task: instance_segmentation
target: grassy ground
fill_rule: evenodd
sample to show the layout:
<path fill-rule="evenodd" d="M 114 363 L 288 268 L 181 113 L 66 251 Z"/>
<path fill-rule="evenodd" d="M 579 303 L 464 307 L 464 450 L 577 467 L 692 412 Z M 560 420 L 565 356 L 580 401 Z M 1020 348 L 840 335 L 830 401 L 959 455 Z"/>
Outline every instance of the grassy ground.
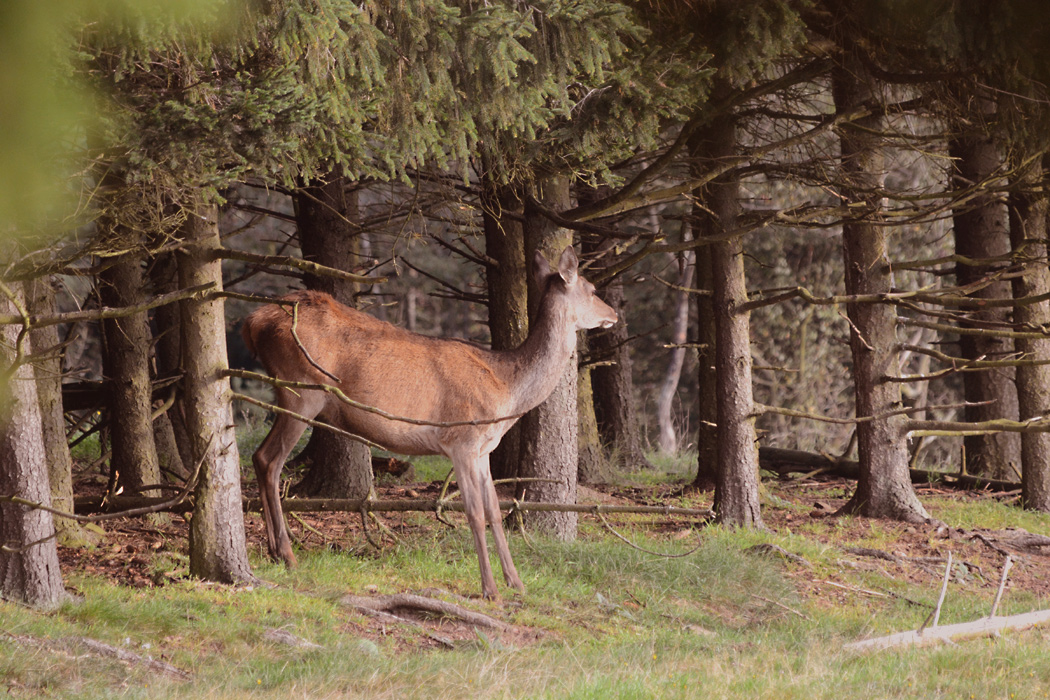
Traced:
<path fill-rule="evenodd" d="M 919 627 L 936 600 L 944 566 L 916 560 L 952 551 L 958 559 L 942 615 L 942 625 L 986 615 L 998 583 L 999 553 L 965 536 L 971 529 L 1015 526 L 1050 535 L 1047 516 L 1024 514 L 997 499 L 926 490 L 920 495 L 933 514 L 958 530 L 927 530 L 863 519 L 822 517 L 825 506 L 841 502 L 849 483 L 811 481 L 766 484 L 768 532 L 742 532 L 649 516 L 623 517 L 614 522 L 624 535 L 646 548 L 677 554 L 701 546 L 686 558 L 660 558 L 623 545 L 589 517 L 582 517 L 579 540 L 569 544 L 515 535 L 511 545 L 528 591 L 493 604 L 479 600 L 476 561 L 465 526 L 452 530 L 421 514 L 398 515 L 385 521 L 398 538 L 377 551 L 367 548 L 354 519 L 335 515 L 306 516 L 290 525 L 301 541 L 299 569 L 291 572 L 262 560 L 260 518 L 249 515 L 249 536 L 256 575 L 268 585 L 232 588 L 187 579 L 184 524 L 112 523 L 103 544 L 63 571 L 76 600 L 47 615 L 0 602 L 0 689 L 14 697 L 573 698 L 1041 698 L 1050 691 L 1050 630 L 1038 629 L 932 649 L 911 649 L 860 655 L 842 650 L 849 641 Z M 416 617 L 416 624 L 382 622 L 347 607 L 339 600 L 347 593 L 366 596 L 416 591 L 486 613 L 512 625 L 505 633 L 476 628 L 454 620 Z M 1046 607 L 1050 565 L 1035 555 L 1023 557 L 1011 575 L 1001 615 Z M 672 485 L 650 474 L 584 497 L 707 506 L 711 495 L 672 496 Z M 166 662 L 188 673 L 189 681 L 170 677 L 140 662 L 104 657 L 68 641 L 82 636 Z M 416 484 L 387 484 L 389 494 L 428 488 L 448 467 L 429 462 L 417 467 Z M 862 546 L 908 557 L 895 562 L 851 554 L 846 548 Z M 770 543 L 807 560 L 805 565 L 752 547 Z M 306 647 L 273 638 L 273 629 L 287 632 Z"/>

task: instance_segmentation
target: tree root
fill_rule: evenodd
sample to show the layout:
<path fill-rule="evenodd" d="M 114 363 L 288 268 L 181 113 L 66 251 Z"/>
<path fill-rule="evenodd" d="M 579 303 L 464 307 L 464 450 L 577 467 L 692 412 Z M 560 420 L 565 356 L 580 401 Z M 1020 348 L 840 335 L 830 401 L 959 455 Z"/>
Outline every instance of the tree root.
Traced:
<path fill-rule="evenodd" d="M 340 602 L 365 614 L 378 612 L 386 614 L 400 622 L 412 622 L 399 616 L 393 615 L 393 611 L 404 610 L 451 617 L 471 625 L 490 628 L 502 631 L 510 629 L 509 625 L 489 616 L 452 603 L 413 594 L 395 594 L 385 596 L 371 597 L 348 595 L 343 597 Z"/>

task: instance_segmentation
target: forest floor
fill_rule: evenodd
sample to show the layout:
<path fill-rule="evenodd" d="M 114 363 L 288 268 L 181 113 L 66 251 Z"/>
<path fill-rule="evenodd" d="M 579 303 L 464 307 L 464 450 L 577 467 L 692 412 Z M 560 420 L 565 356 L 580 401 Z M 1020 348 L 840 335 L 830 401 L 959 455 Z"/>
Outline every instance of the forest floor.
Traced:
<path fill-rule="evenodd" d="M 949 551 L 954 558 L 940 625 L 974 622 L 989 615 L 1007 553 L 1013 561 L 998 614 L 1015 615 L 1050 608 L 1050 517 L 1017 509 L 1016 494 L 960 491 L 921 483 L 916 490 L 935 523 L 918 526 L 833 514 L 855 487 L 851 481 L 810 475 L 792 479 L 765 478 L 762 484 L 764 530 L 729 530 L 694 517 L 645 514 L 606 515 L 609 525 L 638 548 L 625 544 L 592 514 L 580 514 L 578 540 L 569 544 L 515 531 L 510 544 L 527 591 L 518 594 L 500 585 L 501 601 L 480 600 L 476 558 L 462 513 L 446 513 L 454 529 L 427 513 L 377 514 L 386 530 L 369 525 L 379 549 L 369 544 L 357 513 L 289 513 L 289 527 L 298 548 L 299 567 L 292 571 L 266 560 L 261 516 L 249 512 L 245 520 L 255 584 L 228 586 L 199 581 L 189 575 L 187 520 L 176 515 L 104 521 L 102 539 L 93 549 L 60 549 L 63 576 L 72 601 L 47 614 L 0 602 L 0 697 L 240 698 L 523 698 L 599 700 L 666 698 L 829 700 L 856 698 L 1050 698 L 1050 628 L 1040 627 L 930 648 L 907 648 L 863 654 L 847 649 L 851 642 L 919 628 L 937 606 Z M 668 505 L 705 510 L 713 494 L 687 490 L 689 464 L 684 458 L 677 471 L 626 475 L 600 488 L 580 488 L 580 503 Z M 436 498 L 447 464 L 423 466 L 418 477 L 378 479 L 379 498 Z"/>
<path fill-rule="evenodd" d="M 997 589 L 1005 553 L 1014 559 L 1005 590 L 1026 593 L 1035 598 L 1050 600 L 1050 546 L 1017 547 L 1011 535 L 1029 531 L 1010 527 L 925 526 L 833 515 L 846 501 L 855 485 L 851 480 L 829 477 L 803 480 L 764 480 L 765 501 L 762 513 L 766 528 L 775 535 L 800 535 L 814 545 L 839 553 L 834 562 L 845 572 L 873 572 L 887 580 L 931 590 L 939 588 L 944 575 L 944 557 L 952 551 L 954 580 L 992 591 Z M 95 575 L 122 587 L 149 588 L 163 586 L 186 577 L 185 566 L 158 566 L 157 558 L 172 550 L 185 554 L 189 523 L 180 516 L 166 516 L 152 522 L 138 517 L 107 522 L 105 543 L 94 549 L 59 548 L 62 568 Z M 294 513 L 287 516 L 293 539 L 300 549 L 341 551 L 367 555 L 369 549 L 359 513 Z M 683 504 L 683 486 L 678 483 L 582 486 L 579 502 L 628 505 L 682 505 L 696 509 L 710 506 L 712 493 L 693 492 Z M 858 594 L 876 598 L 897 595 L 891 592 L 862 589 L 852 582 L 815 574 L 808 566 L 790 566 L 786 571 L 801 597 L 819 606 L 843 605 Z M 918 485 L 916 490 L 934 518 L 952 523 L 952 513 L 965 511 L 971 505 L 1015 503 L 1019 495 Z M 698 534 L 703 537 L 704 522 L 685 517 L 655 517 L 621 516 L 632 530 L 648 530 L 650 536 L 676 543 L 686 551 Z M 392 535 L 380 538 L 392 547 L 392 537 L 409 538 L 431 528 L 447 528 L 432 516 L 377 515 Z M 376 486 L 378 499 L 437 498 L 441 482 L 385 482 Z M 468 622 L 415 614 L 415 619 L 454 640 L 474 637 L 473 626 Z M 266 539 L 260 514 L 245 517 L 249 545 L 260 548 Z M 410 639 L 423 646 L 438 646 L 434 639 L 408 632 L 399 647 L 411 648 Z M 400 633 L 377 618 L 369 632 L 385 635 Z M 1043 529 L 1033 528 L 1036 535 L 1050 535 L 1050 518 L 1045 519 Z M 534 635 L 526 634 L 515 639 L 518 643 Z M 370 527 L 374 540 L 378 534 L 374 525 Z M 509 490 L 500 497 L 512 498 Z"/>

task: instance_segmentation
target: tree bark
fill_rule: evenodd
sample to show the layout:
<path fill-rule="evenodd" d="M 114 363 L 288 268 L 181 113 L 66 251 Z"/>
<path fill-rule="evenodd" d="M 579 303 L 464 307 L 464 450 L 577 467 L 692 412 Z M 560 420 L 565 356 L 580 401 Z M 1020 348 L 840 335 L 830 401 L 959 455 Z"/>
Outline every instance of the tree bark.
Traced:
<path fill-rule="evenodd" d="M 153 432 L 152 409 L 152 390 L 149 359 L 152 338 L 146 312 L 141 312 L 118 318 L 103 320 L 102 326 L 105 337 L 105 352 L 103 358 L 103 369 L 107 382 L 107 407 L 111 418 L 109 422 L 112 452 L 111 468 L 117 475 L 116 483 L 126 490 L 149 496 L 160 495 L 157 491 L 142 492 L 142 486 L 160 484 L 160 468 Z M 143 303 L 146 297 L 141 254 L 128 252 L 119 255 L 98 277 L 99 292 L 104 305 L 112 307 L 130 306 Z M 120 241 L 125 246 L 130 241 Z"/>
<path fill-rule="evenodd" d="M 190 573 L 203 579 L 222 582 L 245 582 L 253 579 L 247 556 L 244 522 L 241 507 L 240 467 L 231 405 L 229 380 L 220 373 L 228 367 L 225 334 L 224 304 L 222 299 L 208 295 L 180 301 L 184 381 L 183 401 L 195 464 L 201 464 L 194 511 L 190 527 Z M 182 233 L 189 246 L 178 254 L 179 282 L 185 288 L 212 283 L 217 291 L 222 289 L 221 264 L 216 254 L 220 249 L 217 207 L 200 206 L 189 213 Z"/>
<path fill-rule="evenodd" d="M 637 416 L 634 392 L 633 368 L 629 344 L 628 316 L 622 278 L 616 276 L 598 290 L 598 296 L 617 312 L 618 322 L 611 329 L 592 329 L 586 332 L 589 355 L 597 364 L 591 370 L 592 405 L 601 440 L 612 465 L 628 470 L 649 469 L 653 468 L 644 453 Z M 608 239 L 594 241 L 594 237 L 586 237 L 583 244 L 584 253 L 605 254 L 615 241 Z M 596 188 L 581 186 L 576 189 L 578 202 L 584 204 L 602 198 L 608 188 Z M 608 265 L 616 261 L 613 255 L 598 257 Z"/>
<path fill-rule="evenodd" d="M 528 484 L 527 489 L 529 501 L 575 504 L 577 495 L 578 447 L 577 404 L 577 357 L 574 353 L 553 393 L 539 406 L 522 418 L 519 474 L 523 477 L 550 480 Z M 550 260 L 556 260 L 565 247 L 572 244 L 572 233 L 556 226 L 526 204 L 524 234 L 526 259 L 531 260 L 536 250 L 540 250 Z M 573 541 L 577 535 L 577 513 L 534 512 L 525 514 L 526 526 L 563 541 Z M 546 209 L 564 212 L 570 205 L 569 181 L 565 176 L 553 176 L 541 180 L 537 185 L 536 198 Z M 528 298 L 531 315 L 537 313 L 541 292 L 530 278 Z"/>
<path fill-rule="evenodd" d="M 68 513 L 73 510 L 72 463 L 66 434 L 62 394 L 62 360 L 63 354 L 57 325 L 50 325 L 31 330 L 31 342 L 37 357 L 34 363 L 43 439 L 52 507 Z M 51 277 L 44 277 L 26 283 L 27 305 L 31 314 L 45 316 L 56 312 L 55 293 Z M 68 546 L 83 546 L 94 544 L 97 538 L 71 519 L 59 518 L 54 521 L 59 543 Z"/>
<path fill-rule="evenodd" d="M 1047 217 L 1050 212 L 1047 193 L 1042 183 L 1043 169 L 1036 165 L 1021 181 L 1010 197 L 1010 234 L 1012 250 L 1017 259 L 1027 261 L 1025 276 L 1012 280 L 1012 290 L 1015 298 L 1050 294 L 1050 270 L 1047 266 Z M 1020 433 L 1022 497 L 1022 505 L 1027 509 L 1050 512 L 1050 433 Z M 1050 402 L 1050 365 L 1019 366 L 1016 371 L 1016 385 L 1020 421 L 1045 415 Z M 1050 328 L 1050 301 L 1017 306 L 1013 313 L 1013 322 L 1022 328 Z M 1050 339 L 1015 339 L 1016 351 L 1026 360 L 1050 360 Z"/>
<path fill-rule="evenodd" d="M 15 350 L 20 340 L 18 326 L 2 325 L 0 329 L 0 494 L 15 496 L 47 506 L 51 505 L 46 449 L 33 369 L 23 358 L 17 358 Z M 0 550 L 0 597 L 43 609 L 54 608 L 65 599 L 54 534 L 54 521 L 49 512 L 0 501 L 0 545 L 13 551 Z M 6 295 L 0 294 L 0 312 L 8 314 L 16 313 L 16 305 Z M 6 288 L 20 305 L 24 303 L 22 285 L 10 282 Z M 22 340 L 25 353 L 32 351 L 28 337 Z"/>
<path fill-rule="evenodd" d="M 175 393 L 176 401 L 173 406 L 154 421 L 154 435 L 160 467 L 167 475 L 185 476 L 188 464 L 192 465 L 191 443 L 182 412 L 182 403 L 178 400 L 181 390 L 181 382 L 169 390 Z M 178 376 L 181 371 L 181 348 L 179 304 L 173 303 L 153 309 L 153 323 L 155 330 L 155 378 L 164 379 Z M 178 290 L 178 276 L 176 259 L 173 253 L 165 253 L 151 259 L 147 273 L 155 295 Z"/>
<path fill-rule="evenodd" d="M 592 369 L 583 365 L 578 372 L 577 393 L 578 437 L 578 483 L 592 485 L 606 483 L 609 476 L 608 463 L 605 458 L 595 415 L 591 377 Z"/>
<path fill-rule="evenodd" d="M 718 450 L 717 426 L 718 422 L 717 393 L 717 374 L 715 368 L 716 341 L 713 300 L 713 276 L 710 251 L 702 247 L 696 254 L 696 287 L 707 294 L 697 294 L 696 302 L 698 313 L 698 397 L 697 414 L 698 430 L 697 434 L 698 464 L 697 474 L 693 482 L 695 488 L 706 490 L 713 489 L 717 480 Z M 694 226 L 699 226 L 705 215 L 699 203 L 693 207 Z"/>
<path fill-rule="evenodd" d="M 760 510 L 757 436 L 755 432 L 752 388 L 749 313 L 737 310 L 747 300 L 742 241 L 738 236 L 728 240 L 716 241 L 706 247 L 710 262 L 714 332 L 718 455 L 715 486 L 714 507 L 718 521 L 729 526 L 759 528 L 763 526 Z M 739 212 L 739 182 L 730 176 L 717 179 L 700 193 L 706 212 L 701 216 L 699 230 L 705 238 L 734 229 Z M 699 168 L 736 153 L 737 144 L 735 116 L 728 115 L 715 119 L 697 138 L 692 146 Z"/>
<path fill-rule="evenodd" d="M 877 217 L 881 201 L 877 193 L 882 184 L 883 158 L 877 133 L 882 130 L 881 117 L 870 116 L 840 131 L 840 150 L 843 185 L 840 194 L 854 208 L 856 218 L 843 224 L 846 295 L 882 294 L 891 291 L 886 227 L 872 224 L 872 220 Z M 928 518 L 911 485 L 908 470 L 908 453 L 904 432 L 904 416 L 894 416 L 857 424 L 857 432 L 860 473 L 856 491 L 842 512 L 921 523 Z M 847 304 L 857 418 L 886 414 L 901 405 L 900 384 L 884 381 L 887 375 L 896 374 L 896 310 L 891 304 Z M 833 93 L 836 109 L 843 112 L 877 100 L 878 96 L 861 62 L 848 56 L 833 72 Z"/>
<path fill-rule="evenodd" d="M 513 188 L 482 180 L 482 217 L 486 248 L 486 253 L 496 264 L 486 268 L 489 322 L 492 349 L 507 350 L 521 346 L 528 334 L 528 268 L 525 256 L 524 233 L 520 217 L 523 211 L 522 196 Z M 517 478 L 520 461 L 520 435 L 521 427 L 520 423 L 512 427 L 490 455 L 490 466 L 494 479 Z"/>
<path fill-rule="evenodd" d="M 630 470 L 652 467 L 642 450 L 633 392 L 633 378 L 625 297 L 622 282 L 614 280 L 598 290 L 598 296 L 617 312 L 618 322 L 610 329 L 594 329 L 588 332 L 588 341 L 592 357 L 601 362 L 592 369 L 592 387 L 594 394 L 594 410 L 601 438 L 615 465 Z"/>
<path fill-rule="evenodd" d="M 299 189 L 295 195 L 296 218 L 300 244 L 304 259 L 349 272 L 361 262 L 360 237 L 356 222 L 359 216 L 356 192 L 347 192 L 348 181 L 338 172 L 331 172 L 326 178 Z M 373 489 L 373 474 L 371 466 L 371 450 L 367 445 L 326 430 L 314 430 L 300 457 L 306 459 L 309 465 L 307 472 L 293 490 L 296 495 L 307 497 L 364 498 Z M 348 306 L 356 307 L 357 284 L 345 280 L 308 274 L 303 278 L 307 288 L 326 292 Z"/>
<path fill-rule="evenodd" d="M 956 254 L 979 259 L 1007 254 L 1010 249 L 1006 210 L 995 194 L 987 193 L 978 196 L 953 213 Z M 1016 420 L 1018 415 L 1018 399 L 1014 383 L 1015 373 L 1010 367 L 992 371 L 963 373 L 964 397 L 969 404 L 965 409 L 965 421 L 978 422 L 1000 418 Z M 1020 435 L 1006 432 L 963 437 L 967 473 L 995 478 L 1012 478 L 1021 463 Z M 978 132 L 969 132 L 948 144 L 953 165 L 952 182 L 955 188 L 970 187 L 986 179 L 999 168 L 1001 161 L 998 150 L 992 139 Z M 968 335 L 960 335 L 960 356 L 969 359 L 1003 359 L 1015 352 L 1013 339 Z M 995 272 L 995 264 L 977 266 L 959 265 L 956 269 L 957 281 L 961 286 L 980 280 Z M 1009 310 L 1004 307 L 971 312 L 975 326 L 988 321 L 1009 322 Z M 1010 285 L 1004 281 L 996 281 L 970 295 L 979 298 L 1005 298 L 1011 294 Z"/>

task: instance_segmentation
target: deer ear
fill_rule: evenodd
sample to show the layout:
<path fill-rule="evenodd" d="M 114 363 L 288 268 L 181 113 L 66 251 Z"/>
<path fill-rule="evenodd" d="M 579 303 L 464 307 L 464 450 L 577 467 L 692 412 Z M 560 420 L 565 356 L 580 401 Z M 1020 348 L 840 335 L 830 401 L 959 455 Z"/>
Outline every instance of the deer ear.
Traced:
<path fill-rule="evenodd" d="M 533 261 L 533 276 L 538 286 L 542 289 L 545 281 L 552 273 L 550 265 L 540 250 L 536 250 Z"/>
<path fill-rule="evenodd" d="M 558 265 L 558 270 L 560 275 L 567 285 L 571 285 L 576 282 L 578 270 L 578 259 L 571 245 L 565 248 L 560 257 Z"/>

